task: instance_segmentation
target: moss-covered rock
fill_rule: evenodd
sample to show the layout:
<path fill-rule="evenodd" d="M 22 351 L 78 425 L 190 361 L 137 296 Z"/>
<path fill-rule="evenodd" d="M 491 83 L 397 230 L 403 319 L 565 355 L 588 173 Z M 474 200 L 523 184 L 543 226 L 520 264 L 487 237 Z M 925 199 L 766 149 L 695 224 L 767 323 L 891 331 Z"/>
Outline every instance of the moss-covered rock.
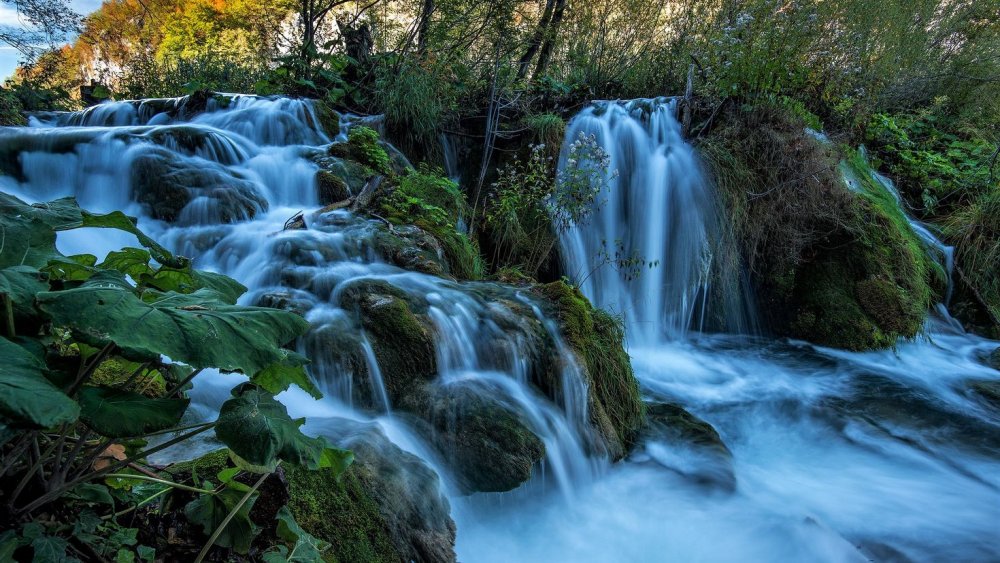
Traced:
<path fill-rule="evenodd" d="M 341 447 L 349 448 L 355 453 L 355 461 L 339 479 L 327 471 L 311 471 L 286 464 L 267 482 L 274 481 L 283 485 L 272 494 L 287 504 L 298 524 L 310 534 L 331 544 L 331 549 L 324 554 L 324 560 L 331 563 L 438 562 L 454 561 L 455 526 L 449 515 L 450 508 L 440 489 L 439 478 L 421 460 L 393 445 L 376 428 L 360 428 L 350 420 L 328 421 L 329 432 Z M 232 465 L 227 450 L 219 450 L 192 461 L 171 466 L 168 470 L 177 482 L 188 482 L 194 472 L 201 478 L 214 479 L 218 472 Z M 267 535 L 267 527 L 274 523 L 265 521 L 261 512 L 272 508 L 263 493 L 250 514 L 251 519 L 266 528 L 255 545 L 262 550 L 275 539 Z"/>
<path fill-rule="evenodd" d="M 443 176 L 441 172 L 422 168 L 418 170 L 412 170 L 388 183 L 376 201 L 377 209 L 371 211 L 398 225 L 413 225 L 429 233 L 439 241 L 448 265 L 448 273 L 459 279 L 474 280 L 482 277 L 484 267 L 478 248 L 468 235 L 459 231 L 457 226 L 467 207 L 463 195 L 455 184 Z"/>
<path fill-rule="evenodd" d="M 337 135 L 340 130 L 340 114 L 327 102 L 323 100 L 313 100 L 313 109 L 318 122 L 319 127 L 331 138 Z"/>
<path fill-rule="evenodd" d="M 563 337 L 576 354 L 589 391 L 588 405 L 591 422 L 599 431 L 612 458 L 617 460 L 623 457 L 635 441 L 644 422 L 644 409 L 637 380 L 634 376 L 629 358 L 623 347 L 624 333 L 621 322 L 603 311 L 593 308 L 580 291 L 560 281 L 537 287 L 536 291 L 544 300 L 544 306 L 559 322 Z"/>
<path fill-rule="evenodd" d="M 500 403 L 488 386 L 450 384 L 425 386 L 419 394 L 412 394 L 403 401 L 402 407 L 420 416 L 429 426 L 428 438 L 448 464 L 462 492 L 502 492 L 512 490 L 531 478 L 534 467 L 543 458 L 545 451 L 543 443 L 526 425 L 510 406 Z"/>
<path fill-rule="evenodd" d="M 317 171 L 316 176 L 316 181 L 319 201 L 321 205 L 328 205 L 348 199 L 351 195 L 351 191 L 343 177 L 336 174 L 328 170 L 322 169 Z"/>
<path fill-rule="evenodd" d="M 748 265 L 758 307 L 768 328 L 778 335 L 804 339 L 823 345 L 856 351 L 892 347 L 901 338 L 912 338 L 920 332 L 928 308 L 947 283 L 945 274 L 931 258 L 891 194 L 877 181 L 860 154 L 825 144 L 808 134 L 801 119 L 782 107 L 762 107 L 730 109 L 701 146 L 723 196 L 742 259 Z"/>
<path fill-rule="evenodd" d="M 117 357 L 110 357 L 100 364 L 88 381 L 88 384 L 119 387 L 128 382 L 127 389 L 152 398 L 161 397 L 166 394 L 166 382 L 162 376 L 154 370 L 142 370 L 139 374 L 135 373 L 142 365 Z"/>
<path fill-rule="evenodd" d="M 347 142 L 333 143 L 328 149 L 328 153 L 332 156 L 356 161 L 368 167 L 376 173 L 387 175 L 392 173 L 392 162 L 376 131 L 366 126 L 357 126 L 350 129 Z"/>

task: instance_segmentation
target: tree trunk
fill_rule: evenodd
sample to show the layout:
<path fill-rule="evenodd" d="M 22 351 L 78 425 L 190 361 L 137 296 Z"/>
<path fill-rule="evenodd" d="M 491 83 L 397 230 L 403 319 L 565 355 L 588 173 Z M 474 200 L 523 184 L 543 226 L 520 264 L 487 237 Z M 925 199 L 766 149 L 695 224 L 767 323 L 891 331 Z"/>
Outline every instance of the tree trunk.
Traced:
<path fill-rule="evenodd" d="M 528 67 L 538 51 L 544 38 L 552 16 L 556 0 L 546 0 L 546 4 L 542 16 L 525 52 L 519 61 L 518 80 L 522 80 L 527 74 Z"/>
<path fill-rule="evenodd" d="M 424 0 L 423 7 L 421 13 L 417 32 L 418 52 L 422 55 L 426 52 L 430 22 L 435 10 L 435 4 L 434 0 Z"/>
<path fill-rule="evenodd" d="M 556 0 L 556 4 L 554 12 L 547 28 L 538 61 L 533 76 L 536 80 L 543 75 L 548 65 L 557 36 L 560 24 L 565 10 L 566 0 Z"/>

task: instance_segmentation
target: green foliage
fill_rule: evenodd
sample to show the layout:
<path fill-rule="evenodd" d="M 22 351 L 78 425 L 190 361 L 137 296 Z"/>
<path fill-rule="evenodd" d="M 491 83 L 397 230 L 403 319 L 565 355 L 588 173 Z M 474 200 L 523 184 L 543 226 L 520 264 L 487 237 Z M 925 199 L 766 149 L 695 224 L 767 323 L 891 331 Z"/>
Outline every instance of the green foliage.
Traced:
<path fill-rule="evenodd" d="M 422 164 L 418 170 L 409 170 L 397 179 L 398 185 L 381 201 L 380 210 L 390 222 L 398 224 L 412 224 L 430 233 L 441 243 L 452 275 L 462 279 L 479 279 L 482 275 L 483 267 L 478 248 L 467 235 L 457 230 L 457 223 L 465 212 L 467 207 L 464 197 L 455 183 L 446 178 L 440 170 L 433 170 Z"/>
<path fill-rule="evenodd" d="M 390 131 L 406 145 L 414 148 L 438 146 L 438 133 L 449 121 L 456 110 L 463 83 L 456 73 L 456 69 L 440 62 L 418 61 L 393 57 L 381 60 L 374 69 L 375 83 L 372 92 L 376 109 L 384 115 Z"/>
<path fill-rule="evenodd" d="M 170 399 L 162 398 L 150 398 L 140 394 L 118 388 L 88 386 L 81 389 L 78 396 L 81 420 L 97 433 L 110 438 L 124 438 L 134 436 L 140 436 L 169 429 L 178 425 L 190 401 L 185 398 Z"/>
<path fill-rule="evenodd" d="M 328 448 L 324 439 L 306 437 L 299 430 L 305 419 L 292 420 L 288 415 L 286 408 L 269 393 L 252 384 L 245 384 L 233 389 L 233 397 L 221 406 L 215 434 L 241 459 L 254 466 L 264 468 L 267 472 L 272 471 L 279 461 L 283 460 L 311 469 L 335 468 L 338 473 L 343 471 L 353 458 L 349 452 Z"/>
<path fill-rule="evenodd" d="M 584 223 L 599 204 L 598 195 L 608 189 L 618 172 L 609 170 L 611 157 L 598 145 L 594 136 L 581 135 L 568 146 L 564 165 L 557 172 L 554 159 L 544 145 L 533 145 L 527 159 L 512 161 L 498 171 L 497 178 L 492 187 L 492 198 L 486 213 L 486 222 L 496 242 L 496 267 L 519 266 L 528 276 L 534 276 L 548 258 L 555 244 L 557 234 L 574 225 Z M 551 118 L 544 118 L 552 128 Z"/>
<path fill-rule="evenodd" d="M 272 551 L 265 553 L 263 559 L 265 563 L 321 563 L 323 559 L 323 554 L 331 548 L 330 544 L 314 537 L 299 526 L 287 507 L 282 507 L 277 516 L 278 521 L 277 536 L 289 545 L 279 545 Z"/>
<path fill-rule="evenodd" d="M 363 166 L 367 176 L 371 176 L 376 173 L 386 175 L 392 173 L 391 160 L 385 148 L 381 143 L 378 132 L 369 127 L 363 126 L 351 127 L 348 133 L 348 141 L 344 143 L 336 143 L 330 146 L 328 150 L 330 155 L 354 161 Z"/>
<path fill-rule="evenodd" d="M 194 524 L 200 526 L 206 535 L 212 534 L 229 518 L 215 542 L 219 547 L 230 548 L 239 553 L 247 553 L 254 538 L 260 531 L 250 518 L 250 512 L 258 496 L 256 492 L 248 486 L 233 479 L 236 472 L 231 470 L 222 470 L 217 477 L 225 485 L 211 494 L 203 494 L 185 506 L 184 513 L 187 519 Z"/>
<path fill-rule="evenodd" d="M 0 198 L 0 227 L 8 238 L 0 254 L 0 295 L 6 314 L 0 352 L 5 359 L 0 380 L 0 460 L 8 477 L 2 486 L 6 522 L 16 523 L 56 502 L 69 507 L 70 521 L 44 530 L 27 523 L 19 534 L 0 537 L 0 552 L 30 547 L 36 560 L 66 561 L 69 535 L 88 544 L 95 553 L 125 561 L 150 560 L 153 551 L 136 544 L 136 529 L 113 529 L 104 523 L 122 503 L 128 513 L 182 485 L 141 473 L 116 473 L 156 452 L 210 430 L 257 471 L 268 473 L 281 461 L 340 475 L 352 461 L 351 453 L 327 447 L 324 439 L 307 437 L 298 430 L 303 421 L 292 421 L 272 394 L 296 384 L 318 397 L 302 366 L 306 360 L 281 346 L 303 333 L 309 324 L 291 312 L 233 305 L 246 288 L 222 275 L 192 270 L 189 260 L 174 256 L 137 229 L 133 220 L 119 212 L 96 216 L 79 209 L 71 198 L 30 206 L 4 193 Z M 230 523 L 215 537 L 215 544 L 246 552 L 257 531 L 247 520 L 254 490 L 235 480 L 238 469 L 218 474 L 222 484 L 209 490 L 184 486 L 184 490 L 202 495 L 188 505 L 187 516 L 211 535 L 227 518 Z M 182 392 L 203 367 L 244 372 L 252 382 L 238 387 L 216 421 L 181 427 L 189 402 Z M 135 235 L 143 247 L 111 252 L 100 265 L 94 256 L 63 257 L 54 246 L 56 231 L 85 227 L 118 229 Z M 151 483 L 159 487 L 151 494 L 135 483 Z M 82 508 L 107 514 L 95 518 L 85 517 Z M 150 446 L 147 437 L 173 435 Z"/>
<path fill-rule="evenodd" d="M 871 146 L 901 189 L 924 215 L 940 215 L 956 205 L 974 198 L 981 192 L 990 188 L 991 180 L 994 187 L 1000 185 L 1000 178 L 991 173 L 991 159 L 997 146 L 982 138 L 959 132 L 951 132 L 933 107 L 915 113 L 892 115 L 881 113 L 874 116 L 866 132 Z"/>

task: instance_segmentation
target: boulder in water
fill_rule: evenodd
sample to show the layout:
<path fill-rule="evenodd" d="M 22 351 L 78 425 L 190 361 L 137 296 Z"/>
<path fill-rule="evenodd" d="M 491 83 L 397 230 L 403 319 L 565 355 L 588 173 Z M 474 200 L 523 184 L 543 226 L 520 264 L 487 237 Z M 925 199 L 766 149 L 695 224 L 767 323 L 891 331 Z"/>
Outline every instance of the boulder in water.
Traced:
<path fill-rule="evenodd" d="M 166 150 L 153 150 L 136 158 L 133 163 L 132 178 L 135 199 L 146 207 L 151 217 L 170 222 L 187 219 L 193 222 L 216 222 L 227 223 L 249 219 L 268 208 L 268 203 L 258 192 L 254 183 L 223 167 L 210 167 L 190 162 Z M 190 217 L 182 217 L 186 212 Z"/>
<path fill-rule="evenodd" d="M 648 426 L 641 432 L 645 443 L 646 454 L 659 463 L 701 484 L 715 486 L 730 491 L 735 490 L 736 479 L 732 461 L 732 454 L 714 427 L 678 405 L 670 403 L 657 403 L 647 407 Z"/>
<path fill-rule="evenodd" d="M 250 513 L 251 519 L 265 530 L 254 544 L 264 550 L 269 542 L 267 529 L 274 525 L 273 508 L 286 503 L 299 525 L 310 534 L 331 544 L 331 549 L 324 554 L 326 560 L 360 562 L 414 562 L 434 563 L 454 561 L 455 526 L 450 516 L 450 506 L 441 491 L 438 476 L 418 458 L 393 445 L 378 428 L 344 420 L 320 421 L 321 433 L 355 454 L 355 461 L 339 479 L 326 470 L 312 471 L 285 464 L 266 481 L 261 495 Z M 220 471 L 232 465 L 227 450 L 219 450 L 192 461 L 170 467 L 170 473 L 181 483 L 195 470 L 202 478 L 212 478 Z"/>
<path fill-rule="evenodd" d="M 536 294 L 543 298 L 543 308 L 558 320 L 562 335 L 577 357 L 588 391 L 588 410 L 591 422 L 600 434 L 611 458 L 617 460 L 623 458 L 635 442 L 644 423 L 644 406 L 628 355 L 623 348 L 624 332 L 621 322 L 602 310 L 593 308 L 579 290 L 561 281 L 537 287 Z M 558 389 L 559 383 L 553 380 L 555 372 L 551 372 L 544 387 Z"/>

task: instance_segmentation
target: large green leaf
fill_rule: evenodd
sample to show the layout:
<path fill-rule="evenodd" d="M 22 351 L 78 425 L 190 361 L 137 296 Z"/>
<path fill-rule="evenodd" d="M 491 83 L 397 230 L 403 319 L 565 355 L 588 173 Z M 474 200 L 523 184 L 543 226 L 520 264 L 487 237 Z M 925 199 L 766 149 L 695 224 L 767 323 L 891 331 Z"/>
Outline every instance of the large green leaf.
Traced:
<path fill-rule="evenodd" d="M 290 549 L 285 546 L 278 546 L 272 551 L 265 553 L 263 559 L 265 563 L 323 563 L 323 552 L 330 549 L 332 545 L 311 535 L 299 526 L 288 507 L 284 505 L 277 514 L 277 528 L 276 532 L 278 537 L 291 545 Z"/>
<path fill-rule="evenodd" d="M 153 258 L 161 264 L 176 268 L 184 268 L 189 266 L 190 262 L 187 258 L 174 256 L 167 250 L 136 227 L 136 220 L 119 211 L 101 215 L 81 210 L 81 220 L 77 223 L 64 226 L 56 230 L 65 230 L 79 228 L 111 228 L 130 233 L 136 236 L 141 245 L 149 250 Z"/>
<path fill-rule="evenodd" d="M 26 266 L 15 266 L 0 270 L 0 292 L 11 304 L 15 319 L 22 320 L 34 317 L 37 313 L 34 308 L 34 298 L 35 294 L 49 289 L 48 284 L 44 279 L 43 274 L 34 268 Z"/>
<path fill-rule="evenodd" d="M 54 324 L 71 328 L 78 338 L 91 345 L 101 346 L 113 341 L 129 357 L 156 359 L 162 354 L 196 368 L 216 368 L 254 374 L 274 364 L 294 362 L 293 353 L 280 347 L 301 334 L 308 328 L 308 322 L 295 314 L 272 309 L 234 306 L 226 303 L 213 291 L 202 289 L 191 294 L 167 293 L 155 295 L 152 301 L 144 301 L 121 279 L 96 276 L 80 287 L 63 291 L 41 293 L 36 298 L 39 308 L 51 317 Z"/>
<path fill-rule="evenodd" d="M 280 460 L 311 469 L 329 468 L 338 469 L 342 459 L 333 453 L 340 451 L 328 448 L 324 439 L 305 436 L 299 429 L 305 419 L 291 420 L 284 405 L 274 399 L 273 395 L 252 384 L 243 384 L 233 390 L 233 397 L 222 405 L 215 429 L 217 437 L 238 456 L 250 464 L 271 471 Z M 344 452 L 346 458 L 350 457 L 349 452 Z"/>
<path fill-rule="evenodd" d="M 275 395 L 286 390 L 292 385 L 296 385 L 305 391 L 316 400 L 322 398 L 322 393 L 314 386 L 300 360 L 296 359 L 293 363 L 275 364 L 266 368 L 252 377 L 251 381 L 266 391 Z"/>
<path fill-rule="evenodd" d="M 94 275 L 97 271 L 95 267 L 97 260 L 96 256 L 88 254 L 81 254 L 65 257 L 58 257 L 51 260 L 41 270 L 49 275 L 50 279 L 55 280 L 75 282 L 80 282 L 85 281 Z"/>
<path fill-rule="evenodd" d="M 148 265 L 151 258 L 149 251 L 137 248 L 126 247 L 118 251 L 109 252 L 106 258 L 100 265 L 101 268 L 115 270 L 130 276 L 135 280 L 139 280 L 142 275 L 152 273 L 152 268 Z"/>
<path fill-rule="evenodd" d="M 24 348 L 4 338 L 0 338 L 0 386 L 0 414 L 13 422 L 44 428 L 76 420 L 79 413 L 79 406 L 44 376 L 45 366 L 39 358 Z"/>
<path fill-rule="evenodd" d="M 55 246 L 56 236 L 54 229 L 64 225 L 68 225 L 81 221 L 81 212 L 72 198 L 63 199 L 44 204 L 29 205 L 13 196 L 0 192 L 0 269 L 12 266 L 31 266 L 37 268 L 44 266 L 50 259 L 60 256 Z"/>
<path fill-rule="evenodd" d="M 189 404 L 189 399 L 183 398 L 173 399 L 149 398 L 134 392 L 106 387 L 85 387 L 79 392 L 80 417 L 92 430 L 106 437 L 117 438 L 140 436 L 168 429 L 178 424 Z"/>
<path fill-rule="evenodd" d="M 185 507 L 185 516 L 193 523 L 201 527 L 208 537 L 217 529 L 250 489 L 237 483 L 232 483 L 214 494 L 203 494 Z M 248 517 L 259 493 L 254 492 L 248 500 L 235 514 L 215 541 L 215 545 L 233 549 L 239 553 L 247 553 L 255 536 L 259 530 Z"/>

